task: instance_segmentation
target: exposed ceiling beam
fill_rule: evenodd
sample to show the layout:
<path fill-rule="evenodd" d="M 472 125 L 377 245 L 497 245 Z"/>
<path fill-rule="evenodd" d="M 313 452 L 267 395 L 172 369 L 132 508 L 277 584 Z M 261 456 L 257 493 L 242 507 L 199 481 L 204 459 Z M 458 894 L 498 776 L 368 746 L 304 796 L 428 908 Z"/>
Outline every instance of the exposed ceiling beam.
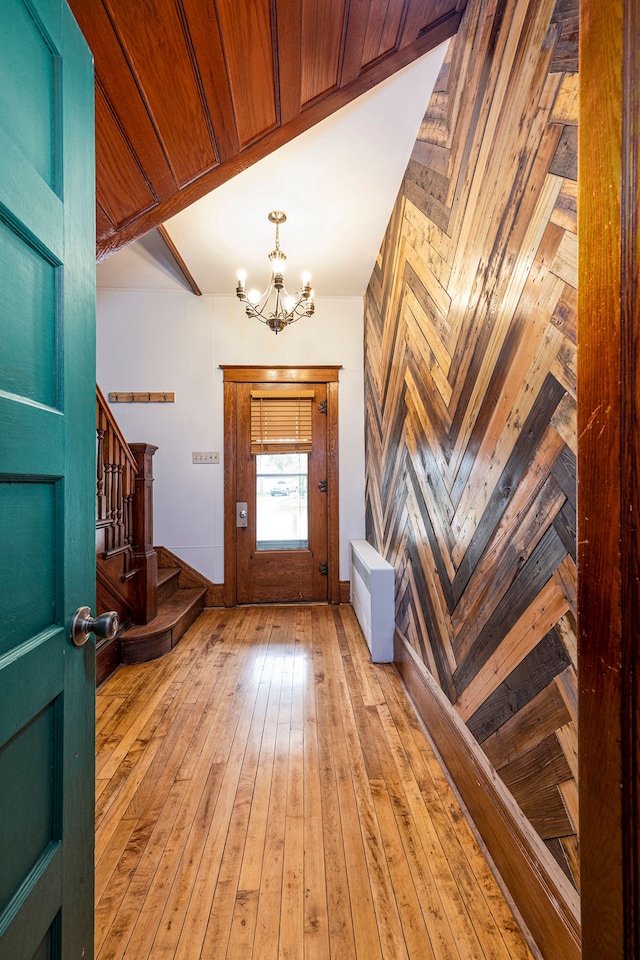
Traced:
<path fill-rule="evenodd" d="M 176 264 L 186 281 L 196 296 L 201 296 L 202 293 L 180 253 L 164 225 L 157 226 L 158 233 L 164 242 Z"/>

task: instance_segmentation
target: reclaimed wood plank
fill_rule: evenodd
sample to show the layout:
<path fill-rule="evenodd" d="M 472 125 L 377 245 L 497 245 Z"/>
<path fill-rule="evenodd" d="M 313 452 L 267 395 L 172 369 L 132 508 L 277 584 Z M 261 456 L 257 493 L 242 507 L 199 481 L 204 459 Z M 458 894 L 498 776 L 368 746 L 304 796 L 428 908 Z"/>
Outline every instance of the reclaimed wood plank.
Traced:
<path fill-rule="evenodd" d="M 570 715 L 556 684 L 550 683 L 516 713 L 501 727 L 482 743 L 483 749 L 488 758 L 498 769 L 514 761 L 528 751 L 539 745 L 541 741 L 559 732 L 563 725 L 570 721 Z"/>
<path fill-rule="evenodd" d="M 554 159 L 549 169 L 551 173 L 575 181 L 577 180 L 577 125 L 565 125 Z"/>
<path fill-rule="evenodd" d="M 498 652 L 493 654 L 475 675 L 459 698 L 456 707 L 462 719 L 467 720 L 484 701 L 539 642 L 566 612 L 569 606 L 563 590 L 552 577 L 545 585 L 527 610 L 505 637 Z"/>
<path fill-rule="evenodd" d="M 560 790 L 564 782 L 571 779 L 571 772 L 555 733 L 540 744 L 509 764 L 499 769 L 498 773 L 513 794 L 527 817 L 534 825 L 537 831 L 544 839 L 574 834 L 575 828 L 570 819 Z"/>
<path fill-rule="evenodd" d="M 495 764 L 500 750 L 504 758 L 517 755 L 528 737 L 538 737 L 538 731 L 546 729 L 547 722 L 554 722 L 553 731 L 566 721 L 564 700 L 551 680 L 566 668 L 569 660 L 555 627 L 522 661 L 503 682 L 484 702 L 469 719 L 468 724 L 470 730 L 482 745 L 489 759 Z M 553 720 L 541 720 L 544 714 Z"/>
<path fill-rule="evenodd" d="M 578 119 L 579 97 L 579 77 L 577 73 L 567 73 L 563 78 L 554 103 L 553 109 L 550 115 L 550 121 L 552 122 L 577 125 Z"/>

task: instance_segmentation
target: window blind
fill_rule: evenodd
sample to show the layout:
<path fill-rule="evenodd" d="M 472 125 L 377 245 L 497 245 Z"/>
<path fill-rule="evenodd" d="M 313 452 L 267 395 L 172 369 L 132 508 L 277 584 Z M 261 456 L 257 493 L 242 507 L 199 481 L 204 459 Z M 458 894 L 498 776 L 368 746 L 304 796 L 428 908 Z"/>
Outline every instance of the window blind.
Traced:
<path fill-rule="evenodd" d="M 286 391 L 257 391 L 251 391 L 251 454 L 266 453 L 310 452 L 312 448 L 312 403 L 315 395 L 313 390 L 301 390 L 294 393 Z"/>

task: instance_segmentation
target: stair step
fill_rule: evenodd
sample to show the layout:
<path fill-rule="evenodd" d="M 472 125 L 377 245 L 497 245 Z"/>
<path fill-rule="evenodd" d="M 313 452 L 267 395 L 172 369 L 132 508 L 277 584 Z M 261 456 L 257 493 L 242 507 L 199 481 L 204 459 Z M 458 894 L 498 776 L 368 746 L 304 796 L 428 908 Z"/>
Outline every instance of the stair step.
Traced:
<path fill-rule="evenodd" d="M 154 659 L 170 651 L 197 617 L 204 607 L 206 588 L 198 588 L 178 589 L 159 604 L 157 616 L 149 624 L 132 626 L 122 634 L 120 647 L 122 662 L 127 664 L 143 662 Z"/>
<path fill-rule="evenodd" d="M 163 601 L 171 596 L 171 594 L 177 590 L 179 586 L 179 576 L 181 571 L 179 567 L 164 567 L 158 569 L 157 574 L 158 604 L 160 605 Z"/>

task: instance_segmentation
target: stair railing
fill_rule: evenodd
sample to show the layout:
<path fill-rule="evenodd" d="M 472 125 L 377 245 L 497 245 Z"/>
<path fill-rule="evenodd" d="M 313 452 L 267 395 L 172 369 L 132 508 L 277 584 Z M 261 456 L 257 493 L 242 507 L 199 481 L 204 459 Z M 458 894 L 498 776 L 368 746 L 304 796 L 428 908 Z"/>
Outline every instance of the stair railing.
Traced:
<path fill-rule="evenodd" d="M 158 447 L 143 443 L 128 444 L 123 435 L 99 387 L 96 384 L 96 531 L 97 563 L 102 565 L 102 576 L 109 569 L 109 575 L 113 578 L 112 558 L 121 553 L 122 561 L 118 574 L 119 590 L 125 590 L 135 623 L 146 624 L 157 614 L 157 557 L 153 544 L 153 479 L 152 458 Z"/>
<path fill-rule="evenodd" d="M 104 558 L 132 549 L 134 539 L 133 520 L 133 502 L 138 465 L 107 404 L 100 388 L 96 385 L 96 468 L 97 526 L 104 529 Z"/>

